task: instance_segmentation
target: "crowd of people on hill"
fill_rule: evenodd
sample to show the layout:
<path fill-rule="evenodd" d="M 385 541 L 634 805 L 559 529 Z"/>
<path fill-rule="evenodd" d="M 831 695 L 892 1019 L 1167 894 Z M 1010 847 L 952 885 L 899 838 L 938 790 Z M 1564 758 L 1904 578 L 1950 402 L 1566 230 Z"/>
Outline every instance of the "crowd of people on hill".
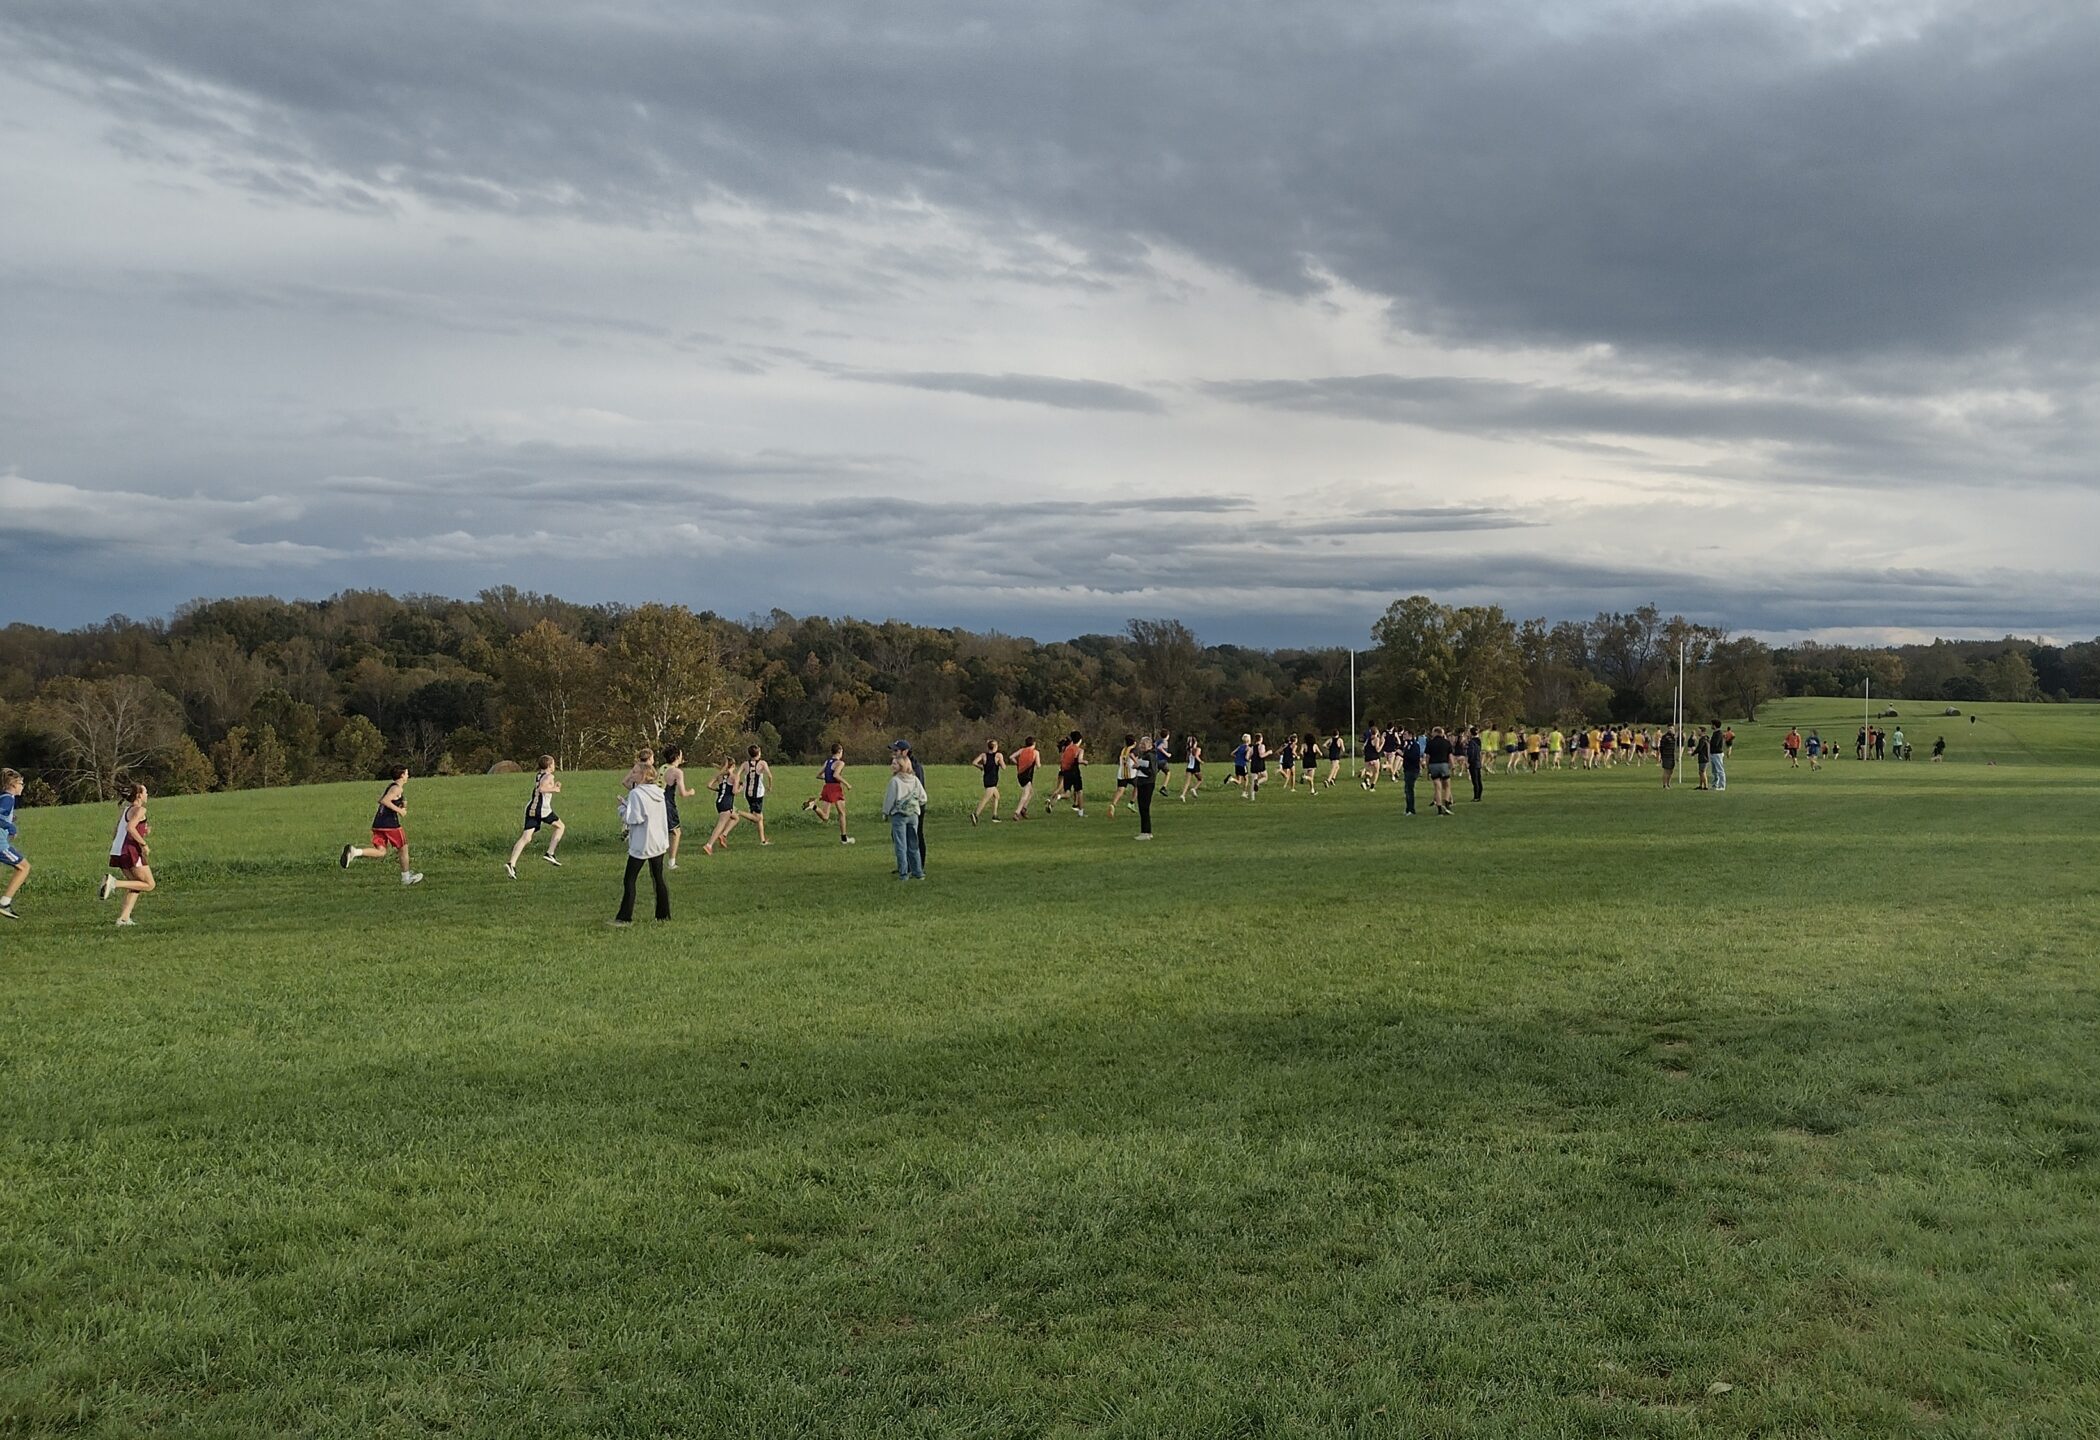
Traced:
<path fill-rule="evenodd" d="M 1498 764 L 1505 775 L 1657 764 L 1665 788 L 1677 785 L 1680 758 L 1696 767 L 1698 789 L 1723 792 L 1735 730 L 1718 723 L 1681 735 L 1671 726 L 1586 725 L 1514 727 L 1371 725 L 1360 736 L 1358 784 L 1373 794 L 1384 784 L 1400 789 L 1403 815 L 1416 815 L 1418 787 L 1427 780 L 1431 813 L 1444 818 L 1455 814 L 1454 787 L 1464 782 L 1477 804 Z M 683 751 L 674 745 L 661 754 L 644 747 L 619 782 L 618 812 L 628 848 L 621 903 L 612 925 L 632 923 L 642 872 L 650 875 L 657 919 L 670 917 L 668 872 L 677 871 L 683 830 L 680 802 L 701 794 L 687 785 Z M 1044 748 L 1032 734 L 1011 754 L 992 736 L 971 762 L 981 778 L 981 794 L 961 812 L 971 825 L 1037 819 L 1038 769 L 1055 760 L 1042 816 L 1064 805 L 1075 818 L 1087 817 L 1088 740 L 1076 729 Z M 1252 730 L 1239 736 L 1221 784 L 1245 803 L 1259 803 L 1265 792 L 1316 795 L 1337 785 L 1353 748 L 1339 731 L 1284 735 L 1277 743 Z M 1130 732 L 1115 749 L 1106 813 L 1113 820 L 1126 806 L 1136 813 L 1136 840 L 1152 840 L 1154 801 L 1180 776 L 1176 800 L 1187 804 L 1204 794 L 1206 756 L 1202 737 Z M 715 817 L 701 854 L 715 856 L 747 825 L 759 847 L 768 846 L 766 807 L 776 776 L 760 745 L 719 761 L 709 782 Z M 923 765 L 907 740 L 892 743 L 879 814 L 890 830 L 896 877 L 906 882 L 925 879 L 927 792 Z M 139 898 L 155 891 L 146 786 L 123 785 L 100 899 L 123 895 L 117 924 L 130 926 Z M 367 843 L 349 842 L 336 853 L 341 869 L 365 860 L 393 860 L 404 888 L 425 879 L 411 863 L 407 831 L 409 767 L 395 767 L 378 797 Z M 557 868 L 567 827 L 557 810 L 563 787 L 555 757 L 542 754 L 503 870 L 514 881 L 525 852 L 544 838 L 541 860 Z M 847 821 L 851 783 L 843 745 L 834 743 L 816 773 L 816 792 L 799 809 L 836 830 L 841 846 L 856 844 Z M 13 770 L 0 770 L 0 862 L 13 872 L 0 900 L 0 916 L 15 919 L 14 900 L 31 870 L 17 846 L 15 806 L 24 782 Z M 1789 730 L 1783 745 L 1790 764 L 1818 768 L 1830 749 L 1814 731 Z M 1860 757 L 1909 754 L 1900 729 L 1888 737 L 1863 726 L 1857 745 Z M 1008 772 L 1017 791 L 1011 809 L 1003 813 Z"/>

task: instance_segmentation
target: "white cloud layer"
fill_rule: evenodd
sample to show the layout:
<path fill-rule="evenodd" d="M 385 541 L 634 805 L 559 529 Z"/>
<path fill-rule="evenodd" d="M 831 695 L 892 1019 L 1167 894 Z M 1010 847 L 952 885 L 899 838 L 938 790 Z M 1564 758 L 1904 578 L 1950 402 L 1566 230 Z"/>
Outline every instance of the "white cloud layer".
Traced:
<path fill-rule="evenodd" d="M 1051 635 L 1176 612 L 1211 638 L 1284 643 L 1357 641 L 1390 596 L 1415 590 L 1557 616 L 1648 601 L 1770 635 L 2100 632 L 2088 550 L 2100 527 L 2100 366 L 2089 319 L 2100 283 L 2100 173 L 2082 159 L 2099 117 L 2100 13 L 2036 3 L 1481 5 L 842 5 L 317 7 L 252 0 L 21 0 L 0 12 L 0 553 L 14 617 L 63 624 L 239 589 L 312 594 L 356 584 L 462 592 L 503 581 L 590 598 L 871 613 Z"/>

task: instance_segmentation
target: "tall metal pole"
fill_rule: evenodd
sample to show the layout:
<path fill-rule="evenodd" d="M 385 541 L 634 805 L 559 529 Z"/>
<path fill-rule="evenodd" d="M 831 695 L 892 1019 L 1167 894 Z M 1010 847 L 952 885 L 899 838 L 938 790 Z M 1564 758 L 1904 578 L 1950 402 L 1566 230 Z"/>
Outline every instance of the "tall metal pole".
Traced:
<path fill-rule="evenodd" d="M 1862 737 L 1860 759 L 1871 758 L 1871 736 L 1869 732 L 1871 728 L 1871 673 L 1865 677 L 1864 687 Z"/>
<path fill-rule="evenodd" d="M 1349 652 L 1350 672 L 1350 729 L 1349 748 L 1354 760 L 1352 776 L 1361 776 L 1361 757 L 1358 747 L 1356 680 L 1356 657 L 1352 646 Z"/>

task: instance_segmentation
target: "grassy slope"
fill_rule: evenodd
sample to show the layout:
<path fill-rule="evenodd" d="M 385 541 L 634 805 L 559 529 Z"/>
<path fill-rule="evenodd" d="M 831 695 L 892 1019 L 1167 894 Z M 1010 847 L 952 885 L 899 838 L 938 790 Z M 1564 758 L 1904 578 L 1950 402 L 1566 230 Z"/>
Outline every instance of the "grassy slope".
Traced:
<path fill-rule="evenodd" d="M 1149 848 L 1101 814 L 971 831 L 956 817 L 970 777 L 940 771 L 928 885 L 889 881 L 873 771 L 860 771 L 861 845 L 844 851 L 806 820 L 678 872 L 678 922 L 607 932 L 619 851 L 607 777 L 570 777 L 568 868 L 497 869 L 525 788 L 517 778 L 418 782 L 411 792 L 424 888 L 404 894 L 377 865 L 340 875 L 329 858 L 367 820 L 373 785 L 156 801 L 163 884 L 124 933 L 86 896 L 107 823 L 101 808 L 26 815 L 36 873 L 0 956 L 0 1431 L 892 1434 L 2091 1434 L 2100 1408 L 2100 1102 L 2095 1102 L 2094 803 L 2100 796 L 2100 708 L 1991 706 L 1946 725 L 1956 762 L 1786 773 L 1773 752 L 1788 720 L 1851 736 L 1856 704 L 1797 701 L 1743 731 L 1727 796 L 1660 793 L 1654 770 L 1502 779 L 1454 820 L 1402 819 L 1389 792 L 1164 805 Z M 1904 719 L 1921 752 L 1943 722 Z"/>

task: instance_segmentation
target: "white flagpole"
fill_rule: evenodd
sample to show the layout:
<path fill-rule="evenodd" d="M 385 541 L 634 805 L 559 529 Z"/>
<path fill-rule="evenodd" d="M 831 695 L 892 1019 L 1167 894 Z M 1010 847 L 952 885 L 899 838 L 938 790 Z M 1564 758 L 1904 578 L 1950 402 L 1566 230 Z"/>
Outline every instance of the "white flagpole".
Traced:
<path fill-rule="evenodd" d="M 1358 749 L 1358 738 L 1356 684 L 1356 657 L 1352 646 L 1349 652 L 1350 666 L 1350 707 L 1351 713 L 1349 747 L 1351 754 L 1356 757 L 1352 774 L 1356 776 L 1361 776 L 1361 756 Z"/>

